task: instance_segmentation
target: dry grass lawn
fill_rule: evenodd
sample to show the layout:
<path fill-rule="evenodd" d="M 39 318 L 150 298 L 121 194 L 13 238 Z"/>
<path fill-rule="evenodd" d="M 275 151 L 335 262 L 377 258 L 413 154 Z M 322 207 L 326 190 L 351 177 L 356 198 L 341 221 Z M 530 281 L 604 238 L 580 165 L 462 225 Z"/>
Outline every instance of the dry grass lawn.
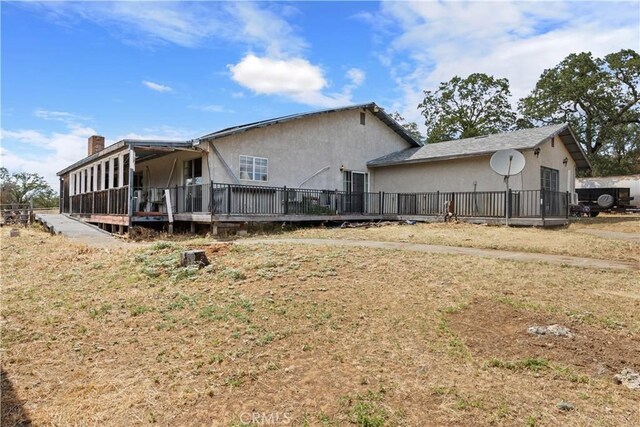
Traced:
<path fill-rule="evenodd" d="M 463 223 L 419 223 L 412 226 L 398 223 L 379 227 L 343 228 L 303 228 L 280 236 L 306 238 L 355 239 L 420 243 L 439 245 L 470 247 L 577 256 L 626 261 L 640 261 L 640 244 L 630 241 L 606 238 L 575 232 L 581 228 L 593 228 L 611 231 L 640 233 L 640 216 L 582 219 L 573 223 L 567 228 L 548 229 L 527 227 L 511 227 L 478 225 Z"/>
<path fill-rule="evenodd" d="M 595 270 L 469 257 L 358 248 L 307 247 L 298 245 L 247 246 L 202 241 L 158 242 L 146 248 L 123 250 L 90 249 L 34 229 L 22 230 L 20 237 L 10 239 L 2 228 L 2 424 L 10 426 L 29 420 L 35 425 L 193 425 L 248 426 L 271 425 L 320 426 L 537 426 L 640 426 L 640 393 L 615 384 L 612 376 L 626 366 L 640 371 L 640 286 L 636 272 Z M 552 251 L 568 247 L 560 241 L 574 237 L 562 229 L 553 243 L 531 238 L 544 230 L 514 230 L 522 245 Z M 177 267 L 179 251 L 198 246 L 206 250 L 212 265 L 200 270 Z M 527 325 L 561 323 L 576 332 L 576 338 L 539 338 L 526 334 Z M 439 227 L 391 227 L 401 233 L 438 232 Z M 481 239 L 486 227 L 474 234 L 466 230 L 452 239 Z"/>

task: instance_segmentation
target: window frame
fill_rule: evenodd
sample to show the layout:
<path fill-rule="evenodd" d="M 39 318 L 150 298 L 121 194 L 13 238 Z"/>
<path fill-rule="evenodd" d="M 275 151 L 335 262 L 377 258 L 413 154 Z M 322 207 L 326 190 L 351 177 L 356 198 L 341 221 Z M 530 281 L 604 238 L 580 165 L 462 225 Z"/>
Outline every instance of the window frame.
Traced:
<path fill-rule="evenodd" d="M 269 163 L 268 158 L 256 156 L 246 155 L 241 154 L 239 157 L 239 179 L 243 181 L 262 182 L 269 182 L 269 169 L 268 165 Z M 263 174 L 265 179 L 256 179 L 256 169 L 263 166 L 256 165 L 256 160 L 260 160 L 264 161 L 264 170 Z M 251 171 L 246 173 L 251 175 L 247 175 L 248 177 L 243 177 L 243 166 L 248 166 L 247 159 L 250 159 Z M 246 160 L 243 162 L 243 158 Z"/>

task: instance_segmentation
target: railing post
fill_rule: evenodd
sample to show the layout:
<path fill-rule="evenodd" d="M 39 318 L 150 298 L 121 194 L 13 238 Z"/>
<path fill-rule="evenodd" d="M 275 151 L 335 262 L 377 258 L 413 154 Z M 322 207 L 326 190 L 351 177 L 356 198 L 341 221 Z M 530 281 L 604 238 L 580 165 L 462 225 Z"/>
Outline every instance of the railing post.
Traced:
<path fill-rule="evenodd" d="M 231 213 L 231 204 L 232 200 L 231 193 L 231 184 L 227 184 L 227 207 L 226 211 L 228 215 Z"/>
<path fill-rule="evenodd" d="M 565 194 L 566 200 L 565 199 L 566 211 L 566 218 L 568 219 L 570 215 L 570 205 L 569 207 L 570 201 L 570 192 L 568 191 L 567 190 Z"/>
<path fill-rule="evenodd" d="M 284 214 L 287 215 L 289 210 L 289 194 L 286 186 L 283 187 L 284 195 Z"/>
<path fill-rule="evenodd" d="M 384 214 L 384 199 L 383 192 L 379 192 L 379 214 L 382 215 Z"/>
<path fill-rule="evenodd" d="M 437 216 L 440 212 L 441 207 L 440 200 L 440 192 L 438 189 L 436 192 L 436 214 Z"/>
<path fill-rule="evenodd" d="M 396 204 L 397 205 L 396 208 L 397 208 L 396 213 L 398 215 L 400 215 L 401 211 L 400 213 L 401 202 L 400 201 L 401 197 L 401 193 L 397 193 L 396 196 L 397 199 Z"/>
<path fill-rule="evenodd" d="M 507 196 L 508 198 L 508 205 L 507 203 L 508 209 L 508 213 L 507 211 L 508 218 L 512 218 L 513 208 L 512 204 L 513 200 L 512 195 L 512 189 L 509 189 L 508 192 Z"/>
<path fill-rule="evenodd" d="M 541 219 L 544 220 L 545 218 L 545 203 L 544 190 L 540 190 L 540 209 Z"/>

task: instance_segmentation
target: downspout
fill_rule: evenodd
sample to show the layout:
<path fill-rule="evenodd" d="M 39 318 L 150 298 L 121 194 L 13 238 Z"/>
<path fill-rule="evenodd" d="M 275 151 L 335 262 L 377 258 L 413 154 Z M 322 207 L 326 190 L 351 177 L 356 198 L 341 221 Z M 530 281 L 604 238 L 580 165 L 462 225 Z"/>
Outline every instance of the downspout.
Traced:
<path fill-rule="evenodd" d="M 317 171 L 307 178 L 300 183 L 297 188 L 301 188 L 307 182 L 323 172 L 331 168 L 330 167 L 329 165 L 326 166 Z"/>

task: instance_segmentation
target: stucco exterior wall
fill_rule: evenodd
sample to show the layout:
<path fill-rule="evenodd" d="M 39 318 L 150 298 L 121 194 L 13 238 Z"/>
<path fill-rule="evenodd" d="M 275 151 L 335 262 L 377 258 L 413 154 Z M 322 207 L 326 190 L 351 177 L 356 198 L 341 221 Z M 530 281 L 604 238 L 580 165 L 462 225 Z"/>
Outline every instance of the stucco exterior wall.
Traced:
<path fill-rule="evenodd" d="M 268 158 L 268 181 L 239 180 L 242 185 L 285 186 L 295 188 L 342 189 L 343 183 L 341 167 L 345 170 L 368 172 L 366 164 L 369 160 L 409 147 L 409 144 L 371 113 L 366 111 L 365 125 L 360 124 L 360 109 L 318 115 L 251 130 L 246 132 L 214 140 L 213 143 L 236 177 L 240 177 L 239 155 Z M 234 181 L 216 154 L 211 150 L 209 160 L 212 167 L 212 178 L 214 182 L 233 183 Z M 312 177 L 317 172 L 325 168 L 325 170 Z"/>
<path fill-rule="evenodd" d="M 448 160 L 381 167 L 374 168 L 372 191 L 397 192 L 432 192 L 439 191 L 456 192 L 473 191 L 475 182 L 477 191 L 501 191 L 506 188 L 502 177 L 496 174 L 491 168 L 489 163 L 491 155 Z M 536 157 L 533 150 L 527 150 L 523 152 L 526 162 L 523 172 L 510 178 L 510 188 L 517 190 L 535 190 L 540 189 L 540 170 L 541 166 L 559 170 L 559 191 L 574 191 L 575 164 L 559 137 L 555 137 L 553 148 L 550 140 L 540 146 L 540 155 Z M 569 160 L 566 167 L 562 163 L 565 157 Z"/>

